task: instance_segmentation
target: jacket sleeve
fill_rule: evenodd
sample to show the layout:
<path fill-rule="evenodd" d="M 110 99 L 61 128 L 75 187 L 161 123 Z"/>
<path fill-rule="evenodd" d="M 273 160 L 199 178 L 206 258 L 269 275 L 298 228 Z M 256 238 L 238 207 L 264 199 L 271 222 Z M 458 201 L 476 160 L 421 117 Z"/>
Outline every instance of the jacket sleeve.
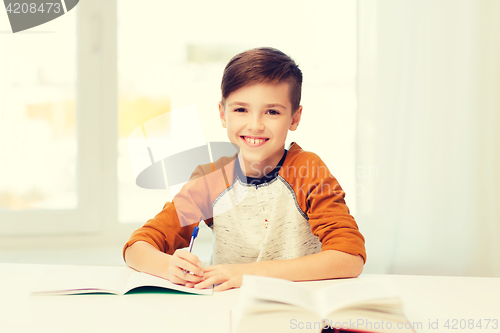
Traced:
<path fill-rule="evenodd" d="M 142 227 L 133 232 L 123 249 L 123 257 L 127 248 L 137 241 L 144 241 L 154 246 L 159 250 L 165 253 L 172 254 L 179 248 L 188 247 L 193 228 L 199 224 L 200 220 L 209 220 L 212 216 L 212 207 L 209 196 L 205 174 L 201 166 L 198 166 L 189 181 L 184 185 L 179 193 L 174 197 L 172 202 L 168 202 L 164 205 L 163 210 L 152 219 L 148 220 Z"/>
<path fill-rule="evenodd" d="M 308 152 L 301 155 L 302 162 L 299 164 L 305 164 L 304 157 L 309 160 L 306 177 L 300 177 L 301 181 L 306 183 L 298 187 L 303 189 L 302 198 L 303 198 L 302 205 L 303 204 L 311 226 L 312 233 L 317 236 L 322 244 L 321 250 L 336 250 L 355 255 L 360 255 L 366 263 L 365 240 L 359 230 L 356 222 L 350 213 L 345 201 L 345 193 L 339 184 L 336 178 L 331 174 L 326 165 L 316 154 Z"/>

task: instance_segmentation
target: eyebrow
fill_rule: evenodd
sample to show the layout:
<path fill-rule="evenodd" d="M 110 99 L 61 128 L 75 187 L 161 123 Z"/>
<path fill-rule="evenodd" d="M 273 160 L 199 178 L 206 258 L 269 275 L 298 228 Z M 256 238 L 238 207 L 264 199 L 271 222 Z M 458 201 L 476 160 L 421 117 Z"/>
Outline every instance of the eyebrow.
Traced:
<path fill-rule="evenodd" d="M 282 108 L 286 110 L 287 108 L 281 104 L 277 103 L 273 103 L 269 104 L 266 104 L 265 107 L 269 108 L 278 107 Z M 247 103 L 235 101 L 228 104 L 229 105 L 238 105 L 246 107 L 247 107 L 250 105 Z"/>

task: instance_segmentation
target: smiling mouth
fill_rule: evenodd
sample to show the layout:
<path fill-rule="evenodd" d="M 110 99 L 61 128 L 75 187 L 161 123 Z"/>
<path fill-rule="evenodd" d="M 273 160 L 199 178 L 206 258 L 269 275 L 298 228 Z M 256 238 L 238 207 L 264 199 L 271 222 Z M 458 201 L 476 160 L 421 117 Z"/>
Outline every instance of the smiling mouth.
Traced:
<path fill-rule="evenodd" d="M 248 143 L 252 145 L 258 145 L 262 144 L 270 139 L 266 138 L 254 138 L 242 136 L 239 136 Z"/>

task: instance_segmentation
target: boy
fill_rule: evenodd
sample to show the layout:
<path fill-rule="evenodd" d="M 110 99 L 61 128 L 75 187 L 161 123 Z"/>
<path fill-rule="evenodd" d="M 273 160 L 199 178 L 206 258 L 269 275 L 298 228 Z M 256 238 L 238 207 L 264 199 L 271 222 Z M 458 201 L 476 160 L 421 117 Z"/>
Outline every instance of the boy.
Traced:
<path fill-rule="evenodd" d="M 229 140 L 240 148 L 239 153 L 231 158 L 222 158 L 210 165 L 198 166 L 191 179 L 174 198 L 172 203 L 167 203 L 161 213 L 134 232 L 124 248 L 124 258 L 129 266 L 189 287 L 205 288 L 217 283 L 216 291 L 240 287 L 243 274 L 259 275 L 283 278 L 296 281 L 351 277 L 357 277 L 362 271 L 366 256 L 363 238 L 344 201 L 344 192 L 318 156 L 303 150 L 293 142 L 287 151 L 284 146 L 288 130 L 297 130 L 303 109 L 300 105 L 302 74 L 295 62 L 282 52 L 272 48 L 257 48 L 236 55 L 225 68 L 221 84 L 222 94 L 219 110 L 222 126 L 227 129 Z M 214 232 L 213 266 L 203 267 L 195 254 L 179 249 L 188 246 L 194 225 L 203 219 Z"/>

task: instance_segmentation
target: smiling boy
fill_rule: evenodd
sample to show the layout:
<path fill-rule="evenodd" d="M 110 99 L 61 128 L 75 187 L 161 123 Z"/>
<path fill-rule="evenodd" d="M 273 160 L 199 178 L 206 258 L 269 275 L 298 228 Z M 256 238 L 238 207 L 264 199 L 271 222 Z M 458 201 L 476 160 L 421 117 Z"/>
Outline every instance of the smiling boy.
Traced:
<path fill-rule="evenodd" d="M 192 181 L 188 182 L 172 202 L 165 205 L 163 211 L 132 234 L 124 249 L 124 256 L 128 265 L 138 270 L 166 278 L 175 283 L 197 288 L 204 288 L 217 284 L 216 291 L 239 287 L 244 274 L 278 277 L 296 281 L 351 277 L 358 276 L 362 271 L 366 256 L 363 238 L 344 201 L 345 194 L 326 166 L 316 154 L 302 150 L 295 142 L 285 150 L 286 133 L 297 129 L 302 115 L 301 96 L 302 73 L 293 60 L 280 51 L 272 48 L 257 48 L 238 54 L 226 66 L 221 84 L 222 97 L 219 107 L 219 116 L 231 142 L 239 147 L 239 153 L 232 158 L 222 158 L 211 165 L 199 166 L 193 174 Z M 213 231 L 215 241 L 211 267 L 202 267 L 197 255 L 178 249 L 187 246 L 193 228 L 202 219 Z"/>

